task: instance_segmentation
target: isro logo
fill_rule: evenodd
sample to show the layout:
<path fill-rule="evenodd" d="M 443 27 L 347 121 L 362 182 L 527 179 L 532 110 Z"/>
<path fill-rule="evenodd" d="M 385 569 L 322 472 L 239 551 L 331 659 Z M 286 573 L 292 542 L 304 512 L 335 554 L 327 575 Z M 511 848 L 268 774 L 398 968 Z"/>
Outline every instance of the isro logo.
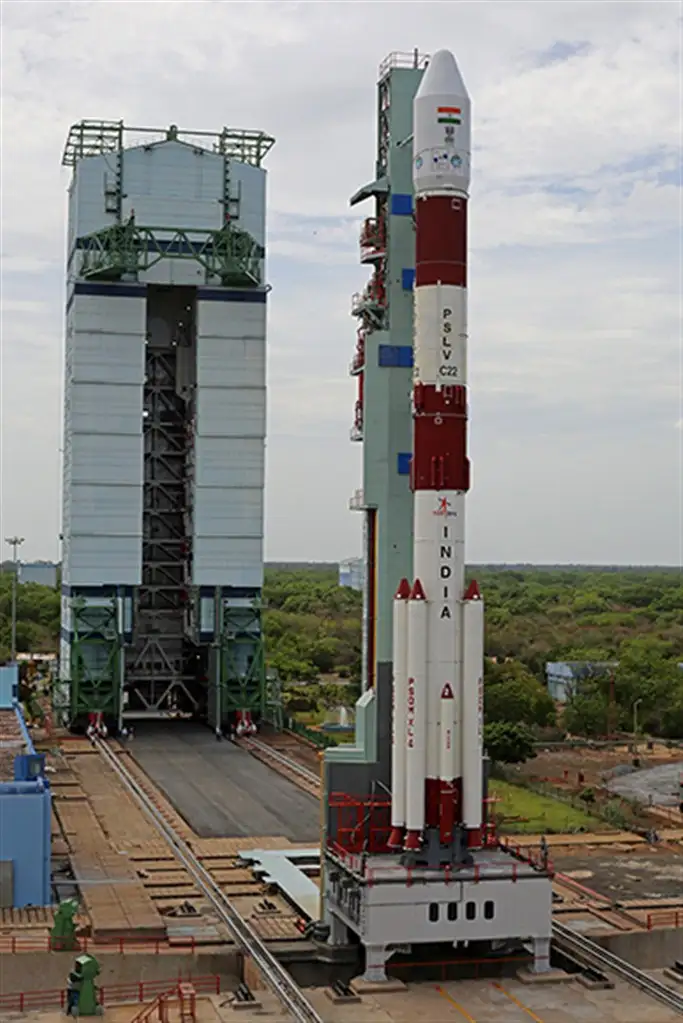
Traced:
<path fill-rule="evenodd" d="M 437 508 L 433 511 L 433 515 L 443 517 L 457 517 L 457 512 L 451 510 L 450 501 L 446 497 L 442 498 L 439 498 Z"/>

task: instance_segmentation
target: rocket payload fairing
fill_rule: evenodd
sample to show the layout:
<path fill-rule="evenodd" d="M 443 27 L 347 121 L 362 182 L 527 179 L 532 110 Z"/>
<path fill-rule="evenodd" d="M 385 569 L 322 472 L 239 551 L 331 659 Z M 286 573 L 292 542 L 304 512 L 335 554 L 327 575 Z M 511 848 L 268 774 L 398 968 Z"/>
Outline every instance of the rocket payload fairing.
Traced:
<path fill-rule="evenodd" d="M 432 57 L 414 100 L 413 145 L 413 177 L 415 196 L 416 256 L 414 316 L 413 447 L 411 481 L 414 498 L 414 582 L 401 581 L 394 602 L 394 675 L 392 747 L 392 826 L 389 847 L 418 853 L 429 831 L 438 837 L 440 847 L 453 845 L 456 829 L 471 849 L 481 845 L 483 788 L 483 604 L 475 581 L 465 590 L 465 497 L 470 485 L 467 452 L 467 216 L 471 143 L 470 101 L 453 55 L 444 49 Z"/>

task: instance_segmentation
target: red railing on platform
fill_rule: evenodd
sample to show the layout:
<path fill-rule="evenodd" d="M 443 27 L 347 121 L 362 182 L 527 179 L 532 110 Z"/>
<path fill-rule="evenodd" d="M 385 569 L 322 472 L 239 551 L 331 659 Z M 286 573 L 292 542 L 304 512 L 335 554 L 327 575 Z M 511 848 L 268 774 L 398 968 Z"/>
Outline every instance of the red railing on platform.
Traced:
<path fill-rule="evenodd" d="M 391 811 L 391 802 L 385 798 L 357 798 L 346 793 L 334 792 L 329 794 L 328 805 L 336 811 L 335 827 L 336 833 L 331 841 L 332 845 L 342 849 L 347 853 L 358 854 L 364 851 L 370 853 L 381 853 L 387 851 L 387 845 L 391 829 L 390 817 Z"/>
<path fill-rule="evenodd" d="M 167 1002 L 173 997 L 175 991 L 171 990 L 157 996 L 152 1003 L 144 1007 L 129 1023 L 148 1023 L 155 1016 L 162 1023 L 168 1023 L 169 1018 Z"/>
<path fill-rule="evenodd" d="M 657 928 L 677 928 L 683 926 L 683 910 L 656 910 L 647 914 L 646 921 L 647 931 Z"/>
<path fill-rule="evenodd" d="M 554 871 L 552 862 L 549 857 L 544 857 L 540 850 L 537 851 L 529 847 L 511 843 L 506 839 L 499 839 L 499 847 L 520 861 L 528 864 L 535 868 L 544 870 L 554 877 Z"/>
<path fill-rule="evenodd" d="M 170 949 L 167 939 L 136 938 L 127 936 L 106 938 L 106 940 L 97 940 L 85 937 L 78 937 L 73 948 L 65 948 L 65 939 L 56 938 L 46 935 L 42 937 L 36 936 L 10 936 L 0 937 L 0 955 L 29 952 L 66 951 L 97 954 L 97 952 L 122 952 L 134 949 L 157 955 Z M 195 952 L 196 947 L 195 937 L 190 935 L 181 940 L 174 940 L 173 949 Z"/>
<path fill-rule="evenodd" d="M 172 979 L 168 978 L 158 981 L 144 981 L 136 983 L 104 986 L 98 989 L 99 1002 L 103 1007 L 114 1004 L 132 1002 L 141 1003 L 159 996 L 179 997 L 180 986 L 185 983 L 190 983 L 198 994 L 220 994 L 221 980 L 219 975 L 206 975 L 204 976 Z M 53 990 L 20 992 L 0 995 L 0 1012 L 22 1012 L 39 1009 L 64 1008 L 66 1004 L 66 989 L 51 989 Z"/>
<path fill-rule="evenodd" d="M 454 971 L 461 973 L 468 972 L 474 979 L 478 979 L 481 974 L 489 973 L 497 967 L 515 963 L 518 968 L 533 963 L 533 956 L 523 955 L 521 956 L 510 956 L 492 957 L 477 959 L 464 959 L 417 962 L 397 962 L 391 961 L 387 963 L 387 973 L 391 975 L 398 973 L 414 971 L 419 969 L 430 970 L 439 970 L 442 982 L 448 979 L 449 972 Z"/>

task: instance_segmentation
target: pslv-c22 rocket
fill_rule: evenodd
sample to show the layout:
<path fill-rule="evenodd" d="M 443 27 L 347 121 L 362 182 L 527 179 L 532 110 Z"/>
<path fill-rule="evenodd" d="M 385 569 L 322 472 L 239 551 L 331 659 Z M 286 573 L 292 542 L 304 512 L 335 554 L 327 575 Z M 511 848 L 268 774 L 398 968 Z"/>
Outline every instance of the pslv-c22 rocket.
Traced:
<path fill-rule="evenodd" d="M 414 101 L 413 143 L 416 243 L 414 314 L 413 448 L 411 478 L 414 501 L 413 585 L 402 579 L 394 600 L 393 666 L 392 805 L 390 848 L 417 854 L 428 846 L 433 850 L 477 848 L 482 845 L 483 765 L 483 663 L 484 629 L 483 604 L 475 581 L 465 588 L 465 498 L 471 482 L 467 452 L 467 221 L 471 142 L 470 101 L 453 54 L 442 49 L 431 58 Z"/>

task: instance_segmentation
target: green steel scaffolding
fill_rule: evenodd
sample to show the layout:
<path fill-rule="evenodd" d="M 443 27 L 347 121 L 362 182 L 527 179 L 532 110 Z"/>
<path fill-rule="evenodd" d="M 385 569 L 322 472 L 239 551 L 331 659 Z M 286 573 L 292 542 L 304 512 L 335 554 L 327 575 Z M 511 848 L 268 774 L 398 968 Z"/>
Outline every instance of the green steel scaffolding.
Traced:
<path fill-rule="evenodd" d="M 247 711 L 257 719 L 265 718 L 268 700 L 260 602 L 254 601 L 250 606 L 237 606 L 225 603 L 222 610 L 220 631 L 217 641 L 218 655 L 216 659 L 217 721 L 222 722 L 239 712 Z"/>
<path fill-rule="evenodd" d="M 117 153 L 137 145 L 148 145 L 163 141 L 177 141 L 224 156 L 229 159 L 255 166 L 261 166 L 263 160 L 274 144 L 274 138 L 259 130 L 236 129 L 225 127 L 219 132 L 181 130 L 174 124 L 164 131 L 152 128 L 126 126 L 122 121 L 83 120 L 70 127 L 62 158 L 62 165 L 74 166 L 79 160 L 108 153 Z"/>
<path fill-rule="evenodd" d="M 71 643 L 70 713 L 71 724 L 77 724 L 92 712 L 102 712 L 106 718 L 118 720 L 121 685 L 122 639 L 118 627 L 117 599 L 113 597 L 109 603 L 93 605 L 76 598 L 72 603 L 73 637 Z"/>
<path fill-rule="evenodd" d="M 197 229 L 187 230 L 164 227 L 138 226 L 133 219 L 124 224 L 117 224 L 78 239 L 78 247 L 82 254 L 79 275 L 84 279 L 116 280 L 124 277 L 135 278 L 165 258 L 194 260 L 204 268 L 208 277 L 218 277 L 222 286 L 239 287 L 252 287 L 261 284 L 261 263 L 266 251 L 247 232 L 230 225 L 216 231 Z"/>

